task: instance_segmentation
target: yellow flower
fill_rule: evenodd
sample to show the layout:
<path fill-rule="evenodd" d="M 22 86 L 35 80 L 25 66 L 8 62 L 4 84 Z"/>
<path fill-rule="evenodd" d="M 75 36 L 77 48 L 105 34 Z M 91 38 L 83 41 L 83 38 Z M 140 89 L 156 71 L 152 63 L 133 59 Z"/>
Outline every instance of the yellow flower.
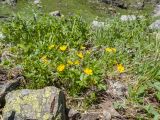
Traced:
<path fill-rule="evenodd" d="M 60 64 L 57 68 L 57 71 L 61 72 L 64 71 L 65 67 L 65 65 L 64 64 Z"/>
<path fill-rule="evenodd" d="M 106 52 L 116 52 L 116 48 L 106 48 L 106 50 L 105 48 Z"/>
<path fill-rule="evenodd" d="M 83 59 L 83 53 L 82 52 L 78 52 L 77 55 L 79 57 L 82 59 Z"/>
<path fill-rule="evenodd" d="M 74 63 L 75 65 L 79 65 L 80 64 L 79 60 L 76 60 Z"/>
<path fill-rule="evenodd" d="M 67 62 L 69 65 L 73 65 L 73 62 L 70 60 L 67 61 Z"/>
<path fill-rule="evenodd" d="M 62 45 L 62 47 L 61 45 L 59 49 L 62 51 L 65 51 L 67 49 L 67 45 Z"/>
<path fill-rule="evenodd" d="M 48 61 L 47 56 L 43 56 L 41 59 L 42 62 L 46 64 L 48 63 Z"/>
<path fill-rule="evenodd" d="M 125 69 L 123 65 L 121 64 L 117 64 L 117 70 L 121 73 L 123 73 Z"/>
<path fill-rule="evenodd" d="M 80 49 L 83 50 L 87 47 L 81 46 Z"/>
<path fill-rule="evenodd" d="M 84 73 L 88 75 L 92 75 L 93 73 L 92 69 L 88 68 L 86 68 L 85 70 L 84 68 Z"/>
<path fill-rule="evenodd" d="M 50 50 L 55 47 L 55 45 L 51 45 L 47 48 Z"/>

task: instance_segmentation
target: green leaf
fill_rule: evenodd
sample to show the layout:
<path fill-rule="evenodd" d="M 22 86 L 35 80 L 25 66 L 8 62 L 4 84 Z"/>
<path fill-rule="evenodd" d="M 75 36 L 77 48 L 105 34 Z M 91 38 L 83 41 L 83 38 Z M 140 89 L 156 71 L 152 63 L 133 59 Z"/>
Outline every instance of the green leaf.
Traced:
<path fill-rule="evenodd" d="M 156 82 L 153 84 L 155 89 L 159 91 L 160 91 L 160 82 Z"/>
<path fill-rule="evenodd" d="M 148 86 L 146 85 L 141 85 L 138 90 L 137 93 L 137 95 L 140 95 L 144 93 Z"/>
<path fill-rule="evenodd" d="M 102 84 L 99 84 L 98 87 L 99 90 L 106 90 L 107 89 L 106 85 Z"/>
<path fill-rule="evenodd" d="M 155 94 L 157 95 L 156 96 L 159 101 L 160 101 L 160 92 L 159 92 Z"/>
<path fill-rule="evenodd" d="M 145 110 L 150 114 L 154 115 L 156 119 L 156 116 L 159 116 L 159 114 L 152 105 L 147 105 L 146 107 L 145 105 Z"/>
<path fill-rule="evenodd" d="M 154 120 L 159 120 L 160 115 L 155 115 L 154 118 Z"/>
<path fill-rule="evenodd" d="M 81 82 L 84 78 L 84 74 L 81 74 L 80 77 Z"/>

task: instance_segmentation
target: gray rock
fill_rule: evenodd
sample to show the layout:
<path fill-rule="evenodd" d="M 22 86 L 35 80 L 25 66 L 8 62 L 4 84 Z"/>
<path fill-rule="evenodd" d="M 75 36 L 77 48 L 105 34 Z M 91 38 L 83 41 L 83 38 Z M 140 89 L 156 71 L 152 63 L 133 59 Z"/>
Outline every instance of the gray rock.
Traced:
<path fill-rule="evenodd" d="M 106 120 L 111 120 L 112 116 L 111 115 L 108 111 L 104 110 L 103 111 L 103 115 L 105 119 Z"/>
<path fill-rule="evenodd" d="M 135 6 L 135 8 L 139 9 L 140 10 L 144 8 L 144 1 L 142 2 L 137 2 Z"/>
<path fill-rule="evenodd" d="M 102 28 L 106 25 L 105 24 L 104 22 L 95 21 L 95 19 L 92 23 L 92 27 L 95 28 Z"/>
<path fill-rule="evenodd" d="M 0 39 L 4 39 L 6 37 L 3 35 L 4 34 L 0 32 Z"/>
<path fill-rule="evenodd" d="M 68 113 L 68 116 L 69 120 L 76 120 L 80 119 L 81 115 L 79 112 L 73 109 L 70 109 Z"/>
<path fill-rule="evenodd" d="M 2 103 L 4 102 L 4 98 L 7 93 L 11 91 L 16 89 L 20 84 L 21 81 L 25 79 L 23 77 L 19 75 L 19 77 L 17 76 L 11 80 L 11 78 L 9 81 L 8 72 L 8 71 L 2 68 L 0 70 L 0 100 L 1 106 L 3 106 Z"/>
<path fill-rule="evenodd" d="M 159 0 L 145 0 L 146 3 L 156 4 L 160 2 Z"/>
<path fill-rule="evenodd" d="M 15 6 L 17 2 L 17 0 L 5 0 L 5 4 L 6 3 L 12 6 Z"/>
<path fill-rule="evenodd" d="M 122 0 L 101 0 L 99 1 L 103 2 L 107 4 L 111 4 L 111 5 L 119 7 L 123 9 L 127 9 L 128 5 Z"/>
<path fill-rule="evenodd" d="M 35 5 L 40 4 L 41 1 L 39 0 L 34 0 L 34 3 Z"/>
<path fill-rule="evenodd" d="M 149 27 L 149 28 L 153 30 L 157 30 L 160 29 L 160 20 L 156 20 L 156 21 L 152 23 Z"/>
<path fill-rule="evenodd" d="M 54 12 L 50 12 L 49 15 L 52 16 L 61 17 L 61 15 L 60 11 L 52 11 Z"/>
<path fill-rule="evenodd" d="M 5 98 L 6 102 L 6 104 L 3 110 L 3 113 L 2 113 L 4 120 L 8 120 L 11 116 L 13 116 L 13 120 L 22 120 L 26 119 L 35 120 L 66 120 L 65 105 L 65 97 L 62 91 L 54 87 L 45 87 L 47 88 L 37 90 L 33 90 L 25 89 L 21 90 L 13 91 L 7 94 Z"/>
<path fill-rule="evenodd" d="M 109 83 L 109 87 L 107 91 L 107 93 L 115 97 L 116 98 L 122 98 L 128 96 L 128 89 L 125 84 L 121 83 L 120 81 L 110 80 L 107 82 Z"/>
<path fill-rule="evenodd" d="M 20 85 L 20 79 L 15 79 L 17 80 L 12 80 L 5 82 L 1 82 L 0 87 L 0 101 L 2 101 L 3 100 L 5 96 L 8 92 L 13 90 Z"/>
<path fill-rule="evenodd" d="M 133 21 L 139 19 L 144 19 L 145 17 L 141 15 L 137 16 L 133 15 L 122 15 L 120 18 L 121 21 Z"/>
<path fill-rule="evenodd" d="M 154 15 L 152 16 L 156 17 L 160 16 L 160 5 L 156 5 L 154 12 Z"/>
<path fill-rule="evenodd" d="M 85 113 L 83 114 L 81 119 L 79 120 L 100 120 L 103 116 L 104 115 L 100 112 L 87 112 L 89 113 Z M 102 118 L 102 120 L 103 120 L 103 119 Z"/>
<path fill-rule="evenodd" d="M 145 4 L 144 0 L 137 0 L 133 2 L 132 2 L 130 6 L 130 7 L 135 9 L 142 10 L 144 8 Z"/>
<path fill-rule="evenodd" d="M 119 113 L 117 112 L 113 106 L 113 103 L 110 101 L 103 101 L 105 102 L 101 104 L 102 109 L 103 111 L 103 115 L 105 119 L 105 120 L 109 120 L 113 117 L 121 117 Z"/>
<path fill-rule="evenodd" d="M 134 15 L 123 15 L 120 17 L 121 21 L 131 21 L 136 20 L 136 16 Z"/>

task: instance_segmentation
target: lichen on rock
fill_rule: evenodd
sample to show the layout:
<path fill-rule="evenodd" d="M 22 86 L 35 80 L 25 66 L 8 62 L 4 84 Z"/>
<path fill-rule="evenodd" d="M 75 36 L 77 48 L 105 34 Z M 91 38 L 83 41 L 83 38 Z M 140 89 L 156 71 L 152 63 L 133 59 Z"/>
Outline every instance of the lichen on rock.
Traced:
<path fill-rule="evenodd" d="M 47 120 L 51 120 L 57 118 L 57 116 L 61 116 L 59 117 L 64 120 L 66 119 L 65 114 L 65 97 L 62 91 L 54 87 L 45 87 L 47 88 L 36 90 L 30 90 L 26 89 L 22 90 L 13 91 L 7 94 L 5 100 L 6 98 L 6 104 L 3 110 L 3 116 L 4 120 L 8 119 L 9 117 L 13 116 L 13 112 L 14 114 L 14 118 L 16 118 L 19 116 L 20 116 L 25 119 L 30 119 Z"/>

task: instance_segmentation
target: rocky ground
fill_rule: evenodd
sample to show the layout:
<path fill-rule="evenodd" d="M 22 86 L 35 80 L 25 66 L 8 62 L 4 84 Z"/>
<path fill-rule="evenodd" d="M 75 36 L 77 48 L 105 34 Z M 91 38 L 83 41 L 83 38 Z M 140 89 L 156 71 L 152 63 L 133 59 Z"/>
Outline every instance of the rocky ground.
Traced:
<path fill-rule="evenodd" d="M 24 79 L 19 68 L 15 68 L 9 71 L 5 69 L 1 68 L 0 69 L 1 94 L 0 92 L 1 107 L 2 111 L 1 112 L 3 116 L 3 120 L 8 120 L 6 119 L 15 120 L 33 119 L 42 120 L 48 120 L 55 119 L 59 120 L 60 119 L 65 120 L 69 119 L 70 120 L 95 120 L 99 119 L 105 120 L 109 120 L 112 118 L 116 120 L 119 119 L 124 119 L 124 116 L 120 115 L 114 108 L 112 104 L 112 102 L 118 101 L 121 102 L 125 102 L 125 96 L 127 96 L 127 87 L 124 85 L 122 83 L 110 80 L 109 84 L 110 86 L 108 90 L 105 93 L 101 94 L 102 100 L 101 98 L 101 102 L 88 111 L 81 113 L 74 109 L 66 107 L 66 103 L 71 103 L 66 101 L 67 98 L 67 101 L 78 101 L 79 103 L 79 100 L 72 100 L 66 96 L 65 96 L 64 92 L 52 86 L 48 87 L 43 88 L 45 89 L 32 90 L 26 89 L 18 90 L 14 90 L 21 84 Z"/>

